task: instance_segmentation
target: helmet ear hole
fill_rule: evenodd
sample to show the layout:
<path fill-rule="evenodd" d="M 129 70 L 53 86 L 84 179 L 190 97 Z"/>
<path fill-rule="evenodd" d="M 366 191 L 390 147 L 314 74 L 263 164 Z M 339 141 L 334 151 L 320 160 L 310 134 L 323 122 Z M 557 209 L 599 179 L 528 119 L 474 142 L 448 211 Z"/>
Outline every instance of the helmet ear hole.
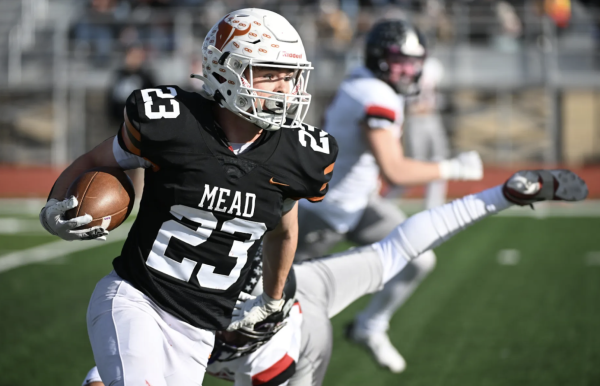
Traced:
<path fill-rule="evenodd" d="M 219 74 L 215 72 L 212 73 L 212 74 L 214 78 L 222 84 L 226 82 L 226 79 L 222 76 Z"/>
<path fill-rule="evenodd" d="M 227 95 L 229 96 L 233 95 L 232 94 L 231 90 L 227 90 Z"/>

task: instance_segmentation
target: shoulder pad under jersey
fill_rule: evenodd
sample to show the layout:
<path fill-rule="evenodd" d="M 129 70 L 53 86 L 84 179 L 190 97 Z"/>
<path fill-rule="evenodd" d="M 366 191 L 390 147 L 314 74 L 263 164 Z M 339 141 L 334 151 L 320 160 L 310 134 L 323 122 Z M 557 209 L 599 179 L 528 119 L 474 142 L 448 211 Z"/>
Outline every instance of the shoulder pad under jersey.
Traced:
<path fill-rule="evenodd" d="M 203 115 L 202 110 L 208 106 L 209 101 L 203 98 L 198 94 L 185 91 L 176 86 L 159 86 L 153 88 L 137 90 L 131 93 L 126 102 L 124 118 L 125 123 L 120 134 L 120 142 L 124 149 L 139 156 L 152 158 L 153 154 L 166 150 L 183 151 L 190 145 L 186 135 L 197 128 L 198 117 Z"/>
<path fill-rule="evenodd" d="M 295 199 L 305 198 L 313 202 L 321 201 L 327 192 L 329 182 L 332 176 L 334 165 L 338 152 L 338 145 L 334 137 L 324 131 L 303 123 L 302 128 L 294 129 L 283 129 L 282 135 L 276 158 L 272 162 L 277 174 L 289 186 L 282 189 L 287 197 Z"/>

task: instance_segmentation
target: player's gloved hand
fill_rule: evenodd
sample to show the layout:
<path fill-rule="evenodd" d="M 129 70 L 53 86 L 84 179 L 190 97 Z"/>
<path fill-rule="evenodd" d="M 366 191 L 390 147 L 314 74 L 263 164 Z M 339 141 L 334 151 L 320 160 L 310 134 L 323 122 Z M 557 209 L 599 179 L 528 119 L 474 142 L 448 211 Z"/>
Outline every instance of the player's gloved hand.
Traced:
<path fill-rule="evenodd" d="M 232 321 L 226 330 L 231 331 L 246 327 L 251 327 L 267 318 L 270 315 L 281 310 L 286 301 L 283 299 L 276 300 L 263 293 L 257 297 L 242 292 L 238 298 L 238 300 L 232 314 Z"/>
<path fill-rule="evenodd" d="M 470 151 L 468 152 L 464 152 L 459 154 L 454 158 L 439 162 L 440 174 L 443 180 L 481 180 L 483 177 L 483 165 L 479 154 L 475 151 Z"/>
<path fill-rule="evenodd" d="M 70 209 L 77 207 L 78 201 L 76 197 L 72 196 L 60 202 L 58 199 L 50 199 L 40 213 L 39 218 L 42 225 L 48 232 L 61 238 L 68 241 L 79 240 L 101 240 L 105 241 L 109 232 L 103 228 L 98 226 L 80 230 L 73 229 L 92 222 L 92 217 L 88 214 L 71 219 L 65 219 L 64 214 Z"/>

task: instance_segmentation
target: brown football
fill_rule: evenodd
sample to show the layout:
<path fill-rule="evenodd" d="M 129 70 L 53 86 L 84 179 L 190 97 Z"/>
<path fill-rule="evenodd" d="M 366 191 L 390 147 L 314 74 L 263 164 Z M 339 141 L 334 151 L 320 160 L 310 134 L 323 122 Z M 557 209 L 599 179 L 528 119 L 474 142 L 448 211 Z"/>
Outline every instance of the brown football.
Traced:
<path fill-rule="evenodd" d="M 89 214 L 93 218 L 92 222 L 75 229 L 85 229 L 100 225 L 109 231 L 114 229 L 123 223 L 129 215 L 133 207 L 135 197 L 133 184 L 129 178 L 120 168 L 101 167 L 89 170 L 80 175 L 71 185 L 67 192 L 66 197 L 75 196 L 79 203 L 77 207 L 67 211 L 64 216 L 68 219 Z"/>

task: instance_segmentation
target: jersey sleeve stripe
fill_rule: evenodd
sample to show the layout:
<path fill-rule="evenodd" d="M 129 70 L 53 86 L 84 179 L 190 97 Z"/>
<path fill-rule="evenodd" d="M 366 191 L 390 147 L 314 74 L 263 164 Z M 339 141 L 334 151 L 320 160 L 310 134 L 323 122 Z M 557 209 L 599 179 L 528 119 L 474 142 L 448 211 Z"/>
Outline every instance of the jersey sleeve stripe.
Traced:
<path fill-rule="evenodd" d="M 320 191 L 322 191 L 327 187 L 328 183 L 324 183 L 321 188 Z"/>
<path fill-rule="evenodd" d="M 255 386 L 261 385 L 263 386 L 278 385 L 286 381 L 295 371 L 295 360 L 286 353 L 279 361 L 267 369 L 252 376 L 252 385 Z"/>
<path fill-rule="evenodd" d="M 318 202 L 323 200 L 325 196 L 320 196 L 322 197 L 311 197 L 306 199 L 310 201 L 311 202 Z"/>
<path fill-rule="evenodd" d="M 334 167 L 334 164 L 336 163 L 333 163 L 331 164 L 324 169 L 324 173 L 325 175 L 331 173 L 333 171 Z"/>
<path fill-rule="evenodd" d="M 129 118 L 126 109 L 124 111 L 124 119 L 127 129 L 137 141 L 141 141 L 141 135 L 139 131 L 134 127 Z"/>
<path fill-rule="evenodd" d="M 141 154 L 141 150 L 137 147 L 136 147 L 131 139 L 129 131 L 126 128 L 125 124 L 124 124 L 121 130 L 121 137 L 128 151 L 132 153 L 133 154 L 140 156 Z"/>
<path fill-rule="evenodd" d="M 367 118 L 377 118 L 389 120 L 390 122 L 394 122 L 396 119 L 396 112 L 393 110 L 382 106 L 372 105 L 367 107 L 366 114 Z"/>
<path fill-rule="evenodd" d="M 159 166 L 153 162 L 149 159 L 145 157 L 143 157 L 143 159 L 149 162 L 152 166 L 152 169 L 155 173 L 156 172 L 160 170 L 160 166 Z"/>

